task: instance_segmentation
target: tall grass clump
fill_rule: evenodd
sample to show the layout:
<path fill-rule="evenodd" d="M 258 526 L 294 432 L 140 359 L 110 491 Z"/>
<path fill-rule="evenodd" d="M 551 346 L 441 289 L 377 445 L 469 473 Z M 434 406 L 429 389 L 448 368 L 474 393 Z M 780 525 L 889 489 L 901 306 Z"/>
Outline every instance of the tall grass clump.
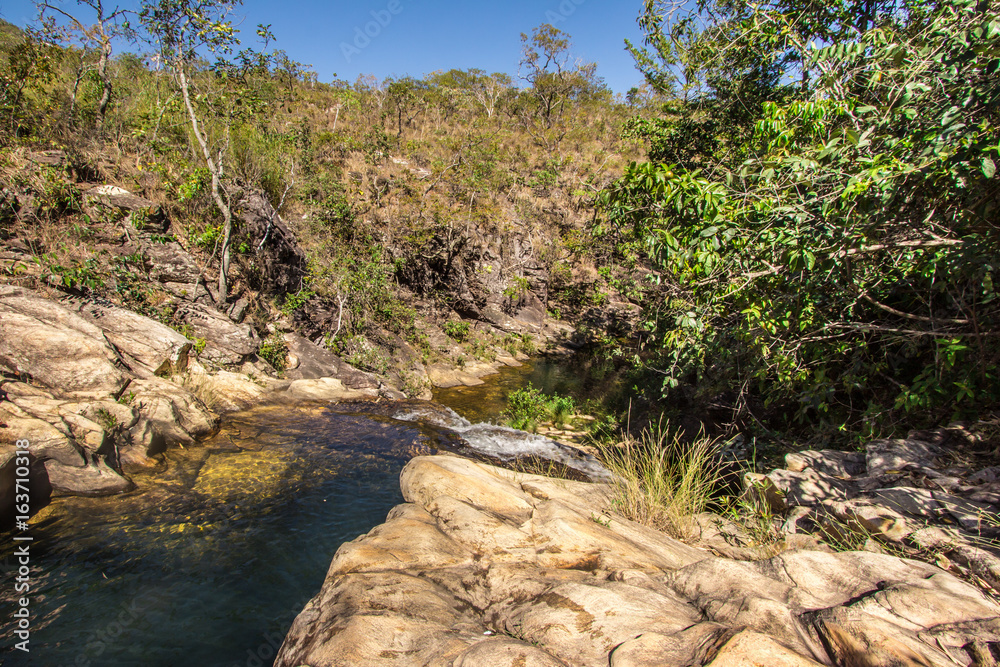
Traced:
<path fill-rule="evenodd" d="M 713 499 L 713 493 L 721 480 L 722 473 L 718 455 L 721 441 L 701 435 L 690 442 L 683 442 L 678 432 L 669 430 L 669 423 L 661 423 L 648 427 L 638 439 L 628 438 L 620 446 L 604 446 L 602 453 L 603 461 L 614 477 L 612 505 L 617 512 L 626 518 L 663 531 L 678 539 L 689 539 L 696 536 L 695 516 L 707 510 Z"/>

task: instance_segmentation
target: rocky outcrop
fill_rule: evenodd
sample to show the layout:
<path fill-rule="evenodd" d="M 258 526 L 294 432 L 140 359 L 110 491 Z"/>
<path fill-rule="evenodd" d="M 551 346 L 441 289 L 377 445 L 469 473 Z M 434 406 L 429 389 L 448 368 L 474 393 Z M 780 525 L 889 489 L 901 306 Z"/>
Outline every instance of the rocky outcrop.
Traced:
<path fill-rule="evenodd" d="M 66 392 L 92 392 L 105 395 L 119 392 L 128 381 L 128 374 L 123 370 L 120 358 L 97 325 L 59 304 L 27 289 L 0 284 L 0 370 L 18 377 L 29 376 L 44 386 Z"/>
<path fill-rule="evenodd" d="M 167 243 L 144 243 L 143 252 L 149 264 L 149 277 L 160 284 L 167 292 L 180 299 L 201 303 L 213 304 L 214 300 L 206 287 L 201 268 L 190 254 L 188 254 L 176 241 Z"/>
<path fill-rule="evenodd" d="M 29 440 L 33 472 L 43 478 L 44 486 L 56 493 L 99 496 L 119 493 L 132 488 L 132 483 L 109 466 L 109 462 L 116 464 L 112 439 L 105 428 L 82 415 L 67 409 L 67 404 L 55 400 L 51 396 L 14 383 L 3 383 L 0 388 L 11 400 L 0 402 L 0 449 L 6 456 L 12 453 L 18 440 Z M 12 496 L 13 489 L 0 489 L 0 496 L 5 501 Z"/>
<path fill-rule="evenodd" d="M 294 235 L 270 203 L 265 195 L 259 192 L 250 192 L 244 194 L 240 199 L 239 207 L 244 233 L 257 243 L 257 256 L 262 264 L 261 268 L 267 277 L 267 289 L 281 294 L 298 292 L 302 287 L 302 281 L 307 272 L 308 264 L 306 254 L 299 245 Z"/>
<path fill-rule="evenodd" d="M 205 359 L 221 364 L 236 365 L 241 364 L 255 354 L 261 342 L 248 324 L 236 324 L 223 313 L 213 308 L 197 303 L 184 302 L 176 311 L 176 316 L 191 327 L 194 336 L 205 341 L 205 346 L 202 355 Z"/>
<path fill-rule="evenodd" d="M 186 300 L 174 314 L 189 325 L 202 351 L 197 356 L 208 364 L 228 364 L 233 370 L 208 370 L 196 357 L 194 342 L 164 324 L 109 303 L 64 295 L 58 300 L 21 287 L 0 285 L 0 482 L 7 478 L 16 440 L 29 439 L 37 488 L 57 494 L 108 495 L 132 489 L 129 472 L 159 466 L 168 447 L 191 445 L 215 430 L 220 413 L 245 409 L 264 401 L 329 402 L 403 397 L 376 376 L 356 370 L 336 356 L 300 337 L 289 336 L 295 368 L 287 379 L 274 378 L 272 369 L 255 357 L 258 340 L 249 326 L 237 324 L 211 307 Z M 14 487 L 0 483 L 0 504 L 9 510 Z M 179 270 L 169 277 L 186 280 L 194 277 Z"/>
<path fill-rule="evenodd" d="M 832 542 L 861 545 L 867 541 L 867 548 L 931 558 L 956 574 L 980 578 L 1000 591 L 1000 548 L 995 540 L 1000 536 L 1000 475 L 985 457 L 977 463 L 977 437 L 957 425 L 934 432 L 915 432 L 905 439 L 872 441 L 863 452 L 809 451 L 786 455 L 786 469 L 776 470 L 767 475 L 750 475 L 750 485 L 765 496 L 775 511 L 789 516 L 784 528 L 787 533 L 815 533 Z"/>
<path fill-rule="evenodd" d="M 275 663 L 277 667 L 352 665 L 537 666 L 609 664 L 618 667 L 681 665 L 972 665 L 978 656 L 996 654 L 1000 640 L 1000 606 L 969 584 L 930 564 L 866 552 L 790 551 L 753 563 L 722 558 L 620 517 L 609 508 L 611 489 L 606 485 L 581 483 L 517 473 L 449 456 L 413 458 L 400 477 L 406 504 L 393 509 L 384 524 L 338 549 L 321 591 L 294 621 Z"/>
<path fill-rule="evenodd" d="M 100 328 L 105 338 L 123 358 L 131 371 L 146 376 L 167 375 L 182 371 L 187 367 L 188 357 L 192 342 L 174 330 L 156 321 L 125 309 L 109 305 L 77 300 L 65 304 Z"/>

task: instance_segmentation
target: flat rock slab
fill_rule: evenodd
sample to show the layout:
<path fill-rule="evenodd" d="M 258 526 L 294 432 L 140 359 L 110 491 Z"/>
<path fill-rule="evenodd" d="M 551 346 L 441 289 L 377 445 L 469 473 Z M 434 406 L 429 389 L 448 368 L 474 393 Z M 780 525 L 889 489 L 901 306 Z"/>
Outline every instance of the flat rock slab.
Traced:
<path fill-rule="evenodd" d="M 940 447 L 929 443 L 915 440 L 874 440 L 866 445 L 867 468 L 869 476 L 876 476 L 887 472 L 903 470 L 910 468 L 934 468 L 936 461 L 943 453 Z"/>
<path fill-rule="evenodd" d="M 332 378 L 323 378 L 316 380 L 297 380 L 291 383 L 287 390 L 287 398 L 299 401 L 311 401 L 334 402 L 370 399 L 378 397 L 378 391 L 374 389 L 353 389 L 346 387 L 341 380 Z"/>
<path fill-rule="evenodd" d="M 118 393 L 128 380 L 128 374 L 121 367 L 121 361 L 101 329 L 87 319 L 58 303 L 27 289 L 0 284 L 0 368 L 14 375 L 29 376 L 44 386 L 61 393 L 90 392 L 108 395 Z"/>
<path fill-rule="evenodd" d="M 785 456 L 785 463 L 788 470 L 795 472 L 801 472 L 810 467 L 820 473 L 839 478 L 847 478 L 865 473 L 867 465 L 865 453 L 856 452 L 846 452 L 834 450 L 823 450 L 819 451 L 804 451 L 796 453 L 790 453 Z"/>
<path fill-rule="evenodd" d="M 445 364 L 433 364 L 427 367 L 427 374 L 428 378 L 434 387 L 441 388 L 449 388 L 461 386 L 476 386 L 484 384 L 483 380 L 473 374 L 462 371 Z"/>
<path fill-rule="evenodd" d="M 783 494 L 786 502 L 790 506 L 811 506 L 821 504 L 825 502 L 844 500 L 855 495 L 857 491 L 850 482 L 822 473 L 814 469 L 808 468 L 799 473 L 787 470 L 776 470 L 766 476 Z"/>

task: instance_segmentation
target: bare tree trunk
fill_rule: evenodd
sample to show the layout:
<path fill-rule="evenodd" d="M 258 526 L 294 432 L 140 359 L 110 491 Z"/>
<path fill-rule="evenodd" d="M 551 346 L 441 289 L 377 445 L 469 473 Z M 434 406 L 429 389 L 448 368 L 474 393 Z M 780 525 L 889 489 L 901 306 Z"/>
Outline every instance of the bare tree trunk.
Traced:
<path fill-rule="evenodd" d="M 79 87 L 86 72 L 85 67 L 85 63 L 83 58 L 83 54 L 81 54 L 80 64 L 77 68 L 74 84 L 71 94 L 70 121 L 70 125 L 75 125 L 75 110 L 77 102 Z"/>
<path fill-rule="evenodd" d="M 228 272 L 230 261 L 230 248 L 232 232 L 232 216 L 231 209 L 222 197 L 221 188 L 222 166 L 220 153 L 218 165 L 213 159 L 207 141 L 201 132 L 199 122 L 190 98 L 189 84 L 185 73 L 182 67 L 177 70 L 179 84 L 193 130 L 212 178 L 211 189 L 213 199 L 224 219 L 223 243 L 221 249 L 220 271 L 218 284 L 220 307 L 228 297 Z"/>
<path fill-rule="evenodd" d="M 98 74 L 103 86 L 102 96 L 98 104 L 96 126 L 98 130 L 102 129 L 112 93 L 112 82 L 108 70 L 109 57 L 111 52 L 111 44 L 109 39 L 106 35 L 102 35 L 101 53 L 97 68 Z"/>

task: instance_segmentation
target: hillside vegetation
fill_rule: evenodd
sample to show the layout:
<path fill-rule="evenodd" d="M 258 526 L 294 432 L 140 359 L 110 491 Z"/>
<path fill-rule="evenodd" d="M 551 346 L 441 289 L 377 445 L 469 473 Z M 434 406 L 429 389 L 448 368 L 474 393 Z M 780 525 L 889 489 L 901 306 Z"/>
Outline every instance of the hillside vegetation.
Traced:
<path fill-rule="evenodd" d="M 249 298 L 250 314 L 261 334 L 276 319 L 294 320 L 293 327 L 367 370 L 404 376 L 394 351 L 404 345 L 407 361 L 431 362 L 445 354 L 451 363 L 491 359 L 497 348 L 533 350 L 531 335 L 550 317 L 580 321 L 587 312 L 619 298 L 605 266 L 610 247 L 594 243 L 589 231 L 592 198 L 642 152 L 640 142 L 619 132 L 633 110 L 613 98 L 591 65 L 571 59 L 569 36 L 547 25 L 525 36 L 521 81 L 476 70 L 437 72 L 418 78 L 321 82 L 308 68 L 275 49 L 266 28 L 241 46 L 226 16 L 230 3 L 193 4 L 160 2 L 111 18 L 86 2 L 62 12 L 45 8 L 45 22 L 23 31 L 5 25 L 0 64 L 0 122 L 3 126 L 1 239 L 29 255 L 31 261 L 10 261 L 1 270 L 22 284 L 54 284 L 70 292 L 106 298 L 183 329 L 174 314 L 173 297 L 148 278 L 149 244 L 178 242 L 213 279 L 205 286 L 225 304 Z M 83 188 L 94 183 L 109 183 L 159 204 L 169 223 L 163 233 L 114 211 L 95 212 Z M 257 197 L 278 211 L 306 256 L 301 266 L 270 225 L 247 224 L 240 216 Z M 465 332 L 450 339 L 459 346 L 431 345 L 428 329 Z M 37 164 L 39 152 L 55 149 L 66 153 L 63 165 Z M 112 37 L 139 53 L 112 53 Z M 458 318 L 481 323 L 469 332 Z"/>
<path fill-rule="evenodd" d="M 102 296 L 170 322 L 170 297 L 143 278 L 144 247 L 167 237 L 197 256 L 222 304 L 248 298 L 258 331 L 280 319 L 364 368 L 405 378 L 392 350 L 405 349 L 408 361 L 490 359 L 499 347 L 518 350 L 553 317 L 570 320 L 647 376 L 646 395 L 677 412 L 707 414 L 730 429 L 843 441 L 845 433 L 878 435 L 988 414 L 1000 397 L 996 293 L 1000 80 L 1000 20 L 989 0 L 845 0 L 818 6 L 791 0 L 751 4 L 704 0 L 695 5 L 654 1 L 640 7 L 644 44 L 628 44 L 648 85 L 617 100 L 602 83 L 595 65 L 572 60 L 569 36 L 546 24 L 525 35 L 519 78 L 476 70 L 326 83 L 274 46 L 267 27 L 241 44 L 229 20 L 232 3 L 145 2 L 134 14 L 105 15 L 100 3 L 82 2 L 76 24 L 64 10 L 44 9 L 40 25 L 24 31 L 3 26 L 0 67 L 0 122 L 4 125 L 0 235 L 31 257 L 32 266 L 9 262 L 6 278 Z M 142 220 L 95 219 L 77 187 L 86 182 L 112 183 L 162 205 L 170 224 L 165 233 L 142 230 Z M 279 211 L 303 254 L 277 248 L 289 240 L 276 224 L 249 225 L 240 216 L 255 196 Z M 38 166 L 42 149 L 66 151 L 65 167 Z M 140 55 L 111 52 L 125 41 Z M 147 243 L 131 243 L 136 227 Z"/>

